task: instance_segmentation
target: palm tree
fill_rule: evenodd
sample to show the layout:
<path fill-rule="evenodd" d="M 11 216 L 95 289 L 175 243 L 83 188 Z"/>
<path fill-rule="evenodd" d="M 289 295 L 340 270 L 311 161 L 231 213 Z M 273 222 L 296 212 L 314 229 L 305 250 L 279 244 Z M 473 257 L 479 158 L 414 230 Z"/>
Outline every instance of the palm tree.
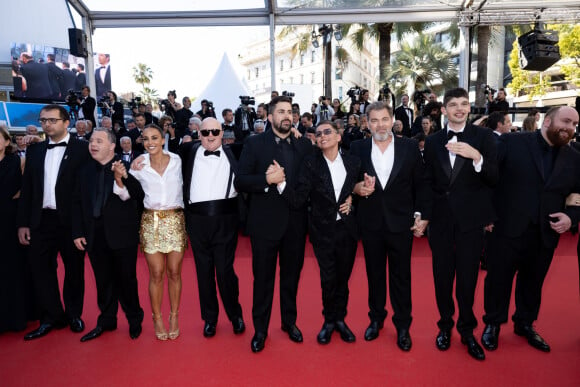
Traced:
<path fill-rule="evenodd" d="M 139 93 L 142 99 L 143 104 L 144 103 L 153 103 L 157 101 L 159 96 L 157 90 L 144 86 L 142 90 Z"/>
<path fill-rule="evenodd" d="M 145 89 L 146 85 L 149 85 L 153 76 L 153 71 L 146 64 L 142 63 L 138 63 L 137 66 L 133 67 L 133 77 L 136 83 L 140 84 L 142 87 L 142 89 Z"/>
<path fill-rule="evenodd" d="M 446 48 L 435 42 L 434 37 L 430 35 L 418 35 L 412 43 L 404 42 L 401 45 L 401 50 L 396 53 L 391 69 L 381 76 L 386 80 L 396 79 L 398 86 L 412 86 L 408 89 L 422 89 L 427 87 L 437 90 L 456 86 L 458 81 L 458 69 L 451 55 Z"/>

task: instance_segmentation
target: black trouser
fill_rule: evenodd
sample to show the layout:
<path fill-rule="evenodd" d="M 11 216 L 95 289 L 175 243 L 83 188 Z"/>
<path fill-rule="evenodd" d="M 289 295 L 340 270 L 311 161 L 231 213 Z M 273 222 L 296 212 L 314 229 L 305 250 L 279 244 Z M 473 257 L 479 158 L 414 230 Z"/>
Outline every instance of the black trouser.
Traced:
<path fill-rule="evenodd" d="M 530 225 L 523 235 L 516 238 L 509 238 L 496 232 L 491 234 L 488 258 L 488 271 L 485 279 L 484 298 L 485 315 L 482 320 L 487 324 L 501 324 L 507 322 L 513 279 L 517 272 L 515 296 L 516 310 L 512 318 L 515 323 L 526 325 L 530 325 L 537 319 L 541 302 L 541 295 L 543 283 L 553 258 L 554 250 L 543 246 L 539 226 Z"/>
<path fill-rule="evenodd" d="M 368 301 L 370 311 L 369 316 L 372 321 L 383 322 L 387 315 L 386 308 L 386 266 L 388 261 L 389 275 L 389 284 L 390 298 L 394 313 L 392 320 L 397 329 L 409 329 L 412 320 L 411 313 L 412 308 L 411 295 L 411 262 L 412 240 L 413 236 L 410 230 L 397 233 L 390 232 L 383 226 L 380 230 L 364 232 L 362 240 L 365 256 L 366 268 L 369 292 Z"/>
<path fill-rule="evenodd" d="M 349 291 L 348 282 L 353 268 L 357 247 L 357 240 L 352 237 L 342 221 L 338 221 L 334 230 L 334 234 L 329 238 L 316 238 L 312 243 L 315 255 L 319 264 L 321 281 L 323 309 L 323 313 L 326 322 L 333 322 L 343 320 L 347 313 L 347 307 L 349 296 Z"/>
<path fill-rule="evenodd" d="M 455 307 L 452 294 L 454 279 L 456 288 L 456 296 L 459 312 L 457 323 L 457 330 L 463 337 L 471 336 L 478 322 L 473 312 L 474 295 L 477 283 L 480 258 L 483 242 L 483 227 L 462 232 L 456 223 L 449 221 L 440 223 L 431 223 L 429 233 L 429 242 L 432 250 L 433 264 L 433 271 L 437 304 L 440 315 L 438 325 L 441 330 L 450 330 L 454 324 L 453 318 Z"/>
<path fill-rule="evenodd" d="M 88 253 L 95 277 L 97 292 L 97 303 L 101 313 L 96 324 L 106 329 L 114 329 L 117 325 L 117 318 L 118 304 L 120 303 L 130 325 L 136 325 L 141 324 L 144 314 L 139 302 L 138 289 L 138 283 L 136 273 L 137 253 L 138 245 L 119 249 L 111 249 L 107 244 L 103 225 L 97 222 L 92 249 Z"/>
<path fill-rule="evenodd" d="M 239 300 L 239 280 L 233 268 L 238 237 L 238 213 L 226 215 L 214 215 L 210 216 L 194 214 L 187 210 L 186 215 L 187 230 L 192 248 L 196 267 L 201 313 L 202 319 L 208 322 L 218 322 L 219 307 L 216 289 L 216 282 L 227 315 L 231 322 L 238 317 L 242 317 L 242 310 Z"/>
<path fill-rule="evenodd" d="M 279 254 L 280 274 L 280 297 L 281 319 L 283 324 L 292 325 L 296 323 L 297 314 L 296 299 L 299 280 L 304 261 L 305 233 L 300 231 L 296 228 L 289 227 L 281 239 L 277 240 L 270 240 L 253 236 L 251 238 L 253 260 L 252 267 L 254 278 L 252 314 L 255 332 L 267 333 L 271 314 L 277 261 Z"/>
<path fill-rule="evenodd" d="M 70 226 L 63 225 L 56 210 L 43 210 L 40 226 L 31 231 L 29 254 L 29 261 L 36 295 L 41 315 L 41 323 L 65 323 L 68 319 L 82 316 L 84 296 L 84 251 L 79 251 L 74 244 Z M 63 291 L 64 309 L 61 300 L 57 272 L 57 256 L 59 252 L 64 265 L 65 273 Z"/>

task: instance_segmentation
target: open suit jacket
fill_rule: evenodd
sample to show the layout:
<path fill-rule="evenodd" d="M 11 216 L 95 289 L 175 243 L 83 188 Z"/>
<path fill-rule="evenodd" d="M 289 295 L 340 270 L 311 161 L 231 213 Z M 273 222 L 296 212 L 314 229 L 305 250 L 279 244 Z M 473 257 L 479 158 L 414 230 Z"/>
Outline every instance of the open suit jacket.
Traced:
<path fill-rule="evenodd" d="M 274 240 L 280 239 L 286 231 L 292 215 L 295 225 L 301 224 L 306 228 L 306 212 L 302 209 L 298 211 L 291 210 L 288 202 L 278 192 L 275 184 L 268 185 L 265 174 L 268 167 L 277 157 L 274 130 L 248 137 L 246 141 L 240 158 L 239 173 L 236 177 L 234 183 L 238 192 L 250 193 L 247 223 L 247 231 L 249 235 Z M 303 137 L 299 139 L 290 136 L 292 146 L 294 150 L 293 176 L 286 176 L 288 184 L 295 184 L 301 163 L 305 156 L 312 153 L 312 143 Z"/>
<path fill-rule="evenodd" d="M 573 224 L 577 224 L 580 219 L 580 208 L 575 205 L 564 209 L 566 196 L 573 192 L 580 192 L 580 154 L 568 146 L 562 146 L 553 164 L 553 168 L 549 179 L 545 179 L 544 174 L 541 149 L 537 139 L 541 132 L 506 133 L 500 137 L 499 152 L 499 159 L 500 179 L 495 191 L 494 203 L 498 212 L 499 218 L 495 225 L 494 231 L 510 237 L 521 236 L 531 222 L 540 225 L 543 245 L 548 248 L 556 248 L 560 235 L 550 228 L 548 217 L 550 213 L 565 212 L 571 219 Z"/>
<path fill-rule="evenodd" d="M 19 203 L 18 216 L 18 226 L 34 229 L 40 225 L 42 213 L 44 177 L 44 166 L 48 140 L 27 147 L 27 151 L 21 196 Z M 71 210 L 72 198 L 79 168 L 91 159 L 88 149 L 88 142 L 75 139 L 71 136 L 60 164 L 55 189 L 56 202 L 59 217 L 62 224 L 71 226 Z"/>
<path fill-rule="evenodd" d="M 113 193 L 114 178 L 112 173 L 105 173 L 104 205 L 102 209 L 102 216 L 106 241 L 111 249 L 120 249 L 138 245 L 139 239 L 139 211 L 143 201 L 144 194 L 140 184 L 130 173 L 123 183 L 128 189 L 131 199 L 124 201 L 117 195 Z M 86 237 L 87 247 L 89 251 L 93 248 L 95 226 L 93 212 L 97 188 L 97 161 L 91 160 L 80 169 L 73 199 L 73 216 L 72 220 L 73 228 L 73 238 Z M 130 169 L 128 163 L 125 163 L 126 169 Z"/>
<path fill-rule="evenodd" d="M 445 146 L 447 142 L 447 130 L 441 130 L 427 137 L 424 150 L 425 170 L 426 182 L 432 191 L 430 200 L 431 212 L 430 224 L 434 225 L 451 216 L 463 232 L 487 225 L 495 220 L 495 212 L 492 202 L 492 187 L 498 181 L 497 152 L 495 136 L 490 129 L 466 124 L 461 142 L 467 143 L 478 150 L 483 157 L 483 163 L 480 173 L 476 172 L 473 166 L 473 160 L 457 155 L 452 169 L 449 157 L 449 153 Z"/>
<path fill-rule="evenodd" d="M 317 150 L 314 155 L 308 156 L 303 161 L 295 188 L 286 188 L 282 195 L 289 200 L 293 207 L 301 208 L 309 197 L 311 210 L 309 218 L 309 234 L 312 242 L 317 243 L 321 242 L 332 243 L 336 222 L 337 212 L 339 214 L 349 232 L 354 239 L 358 239 L 356 222 L 353 211 L 348 214 L 339 213 L 339 208 L 352 193 L 354 186 L 357 182 L 359 172 L 360 162 L 358 158 L 347 155 L 341 155 L 346 172 L 346 177 L 337 201 L 331 175 L 326 161 L 321 151 Z"/>
<path fill-rule="evenodd" d="M 394 161 L 392 170 L 384 190 L 379 180 L 375 178 L 375 191 L 367 198 L 361 198 L 357 205 L 357 217 L 361 234 L 365 230 L 379 230 L 384 222 L 388 230 L 395 233 L 402 232 L 411 228 L 414 222 L 413 214 L 416 210 L 422 213 L 422 219 L 429 220 L 430 214 L 426 203 L 429 193 L 428 188 L 424 182 L 424 168 L 417 142 L 407 138 L 394 136 Z M 350 154 L 359 157 L 361 162 L 359 181 L 364 180 L 364 172 L 371 176 L 377 176 L 371 157 L 372 143 L 373 139 L 369 138 L 351 143 Z"/>

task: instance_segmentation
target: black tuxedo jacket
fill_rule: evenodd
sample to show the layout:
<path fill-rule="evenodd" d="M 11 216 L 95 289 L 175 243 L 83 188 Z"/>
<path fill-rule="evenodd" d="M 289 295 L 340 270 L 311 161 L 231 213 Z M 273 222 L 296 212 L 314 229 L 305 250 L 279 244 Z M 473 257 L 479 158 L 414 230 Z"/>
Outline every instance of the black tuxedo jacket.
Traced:
<path fill-rule="evenodd" d="M 499 161 L 500 178 L 494 193 L 494 202 L 499 218 L 495 224 L 494 232 L 498 232 L 509 237 L 518 237 L 526 230 L 530 223 L 536 224 L 540 226 L 544 246 L 555 249 L 560 235 L 550 228 L 548 214 L 558 212 L 565 212 L 571 219 L 573 224 L 577 224 L 580 218 L 580 209 L 576 206 L 565 208 L 565 199 L 571 192 L 580 192 L 580 154 L 568 146 L 561 147 L 553 164 L 553 170 L 548 180 L 544 176 L 542 157 L 542 152 L 537 138 L 542 135 L 538 132 L 509 133 L 502 135 L 498 149 L 499 153 Z"/>
<path fill-rule="evenodd" d="M 93 124 L 93 128 L 97 128 L 95 116 L 96 100 L 90 96 L 86 97 L 80 106 L 82 110 L 83 114 L 85 120 L 90 120 Z"/>
<path fill-rule="evenodd" d="M 81 91 L 83 86 L 87 85 L 86 80 L 86 74 L 84 73 L 77 73 L 75 81 L 75 90 L 77 91 Z"/>
<path fill-rule="evenodd" d="M 402 122 L 403 126 L 402 133 L 404 136 L 411 137 L 411 132 L 412 134 L 411 128 L 412 124 L 409 123 L 413 123 L 413 113 L 412 109 L 408 108 L 410 110 L 411 114 L 410 122 L 409 121 L 409 117 L 405 108 L 401 105 L 401 106 L 397 107 L 394 112 L 395 120 L 399 120 Z"/>
<path fill-rule="evenodd" d="M 97 63 L 95 70 L 95 75 L 96 93 L 97 97 L 102 97 L 106 93 L 111 90 L 111 81 L 110 66 L 106 69 L 105 78 L 104 83 L 101 79 L 100 74 L 100 67 Z"/>
<path fill-rule="evenodd" d="M 112 173 L 105 173 L 105 197 L 102 212 L 102 218 L 107 246 L 113 249 L 127 248 L 138 244 L 139 238 L 139 228 L 140 222 L 139 213 L 144 197 L 143 191 L 138 181 L 129 173 L 127 179 L 122 179 L 129 192 L 131 198 L 126 201 L 121 200 L 118 195 L 113 193 L 114 178 Z M 94 245 L 95 221 L 93 215 L 94 204 L 96 199 L 97 175 L 97 169 L 98 163 L 94 160 L 90 160 L 79 169 L 78 177 L 73 199 L 72 235 L 73 239 L 85 236 L 87 243 L 86 249 L 90 251 Z M 126 168 L 130 168 L 129 164 L 125 164 Z"/>
<path fill-rule="evenodd" d="M 482 168 L 479 173 L 475 171 L 472 160 L 457 156 L 452 170 L 449 158 L 449 153 L 445 146 L 447 142 L 447 128 L 426 137 L 424 152 L 426 184 L 433 191 L 430 197 L 431 218 L 430 223 L 434 224 L 451 219 L 457 223 L 462 231 L 468 231 L 478 227 L 482 227 L 495 220 L 495 213 L 492 203 L 492 187 L 497 183 L 498 177 L 496 141 L 494 135 L 490 129 L 467 124 L 464 130 L 462 142 L 467 143 L 478 150 L 483 158 Z"/>
<path fill-rule="evenodd" d="M 129 157 L 130 155 L 130 158 L 129 163 L 130 163 L 142 154 L 143 153 L 141 153 L 137 151 L 131 151 Z M 119 160 L 123 160 L 123 152 L 122 149 L 120 153 L 119 151 L 116 155 Z"/>
<path fill-rule="evenodd" d="M 201 142 L 188 142 L 182 144 L 179 148 L 179 153 L 182 159 L 183 187 L 183 197 L 185 204 L 189 203 L 191 182 L 195 160 L 196 155 L 201 146 Z M 237 173 L 238 163 L 231 149 L 226 145 L 222 145 L 223 151 L 227 157 L 230 165 L 230 177 Z M 230 191 L 234 189 L 232 180 L 232 183 Z M 195 183 L 204 184 L 204 182 L 193 182 Z M 225 195 L 223 199 L 226 199 Z"/>
<path fill-rule="evenodd" d="M 48 67 L 43 64 L 32 61 L 22 65 L 22 74 L 27 82 L 27 90 L 25 94 L 27 98 L 40 99 L 47 99 L 51 97 L 52 93 L 51 85 L 49 82 L 49 76 Z"/>
<path fill-rule="evenodd" d="M 66 90 L 64 90 L 64 73 L 62 69 L 57 66 L 55 62 L 49 62 L 45 64 L 48 69 L 48 73 L 49 81 L 52 92 L 52 98 L 65 100 L 64 99 L 66 95 Z"/>
<path fill-rule="evenodd" d="M 411 139 L 394 136 L 395 151 L 393 167 L 387 183 L 384 190 L 377 177 L 375 181 L 375 191 L 367 198 L 360 198 L 357 203 L 357 216 L 359 227 L 362 234 L 366 230 L 378 231 L 384 222 L 388 230 L 395 233 L 409 230 L 414 222 L 413 214 L 417 211 L 421 212 L 423 219 L 430 219 L 430 209 L 427 204 L 429 193 L 428 188 L 424 181 L 424 167 L 417 142 Z M 364 172 L 373 177 L 377 175 L 371 159 L 372 138 L 352 142 L 349 154 L 359 157 L 361 161 L 359 181 L 364 180 Z"/>
<path fill-rule="evenodd" d="M 142 136 L 142 132 L 136 127 L 127 132 L 126 135 L 130 137 L 132 141 L 132 149 L 137 152 L 144 153 L 144 147 L 143 142 L 139 143 L 136 142 L 137 139 Z"/>
<path fill-rule="evenodd" d="M 346 171 L 346 177 L 337 202 L 329 167 L 321 151 L 317 149 L 314 155 L 307 156 L 303 161 L 295 187 L 286 187 L 282 195 L 290 202 L 292 207 L 298 209 L 302 208 L 308 199 L 310 199 L 309 232 L 312 243 L 323 242 L 332 243 L 335 230 L 337 213 L 339 213 L 352 237 L 358 239 L 356 220 L 353 212 L 345 214 L 339 212 L 339 208 L 351 194 L 359 176 L 360 160 L 356 157 L 348 155 L 341 155 Z"/>
<path fill-rule="evenodd" d="M 30 145 L 27 150 L 23 182 L 18 211 L 18 226 L 34 229 L 40 225 L 42 213 L 45 157 L 46 156 L 48 140 L 43 142 Z M 91 158 L 88 149 L 88 142 L 75 139 L 71 136 L 61 162 L 56 183 L 55 190 L 57 209 L 61 222 L 65 225 L 71 225 L 71 206 L 73 193 L 79 169 Z"/>
<path fill-rule="evenodd" d="M 64 91 L 63 97 L 65 97 L 70 89 L 74 91 L 76 89 L 75 85 L 76 77 L 74 73 L 69 69 L 63 69 L 63 83 Z"/>
<path fill-rule="evenodd" d="M 248 137 L 245 141 L 239 164 L 239 172 L 234 181 L 236 191 L 250 194 L 249 201 L 249 208 L 247 220 L 247 230 L 249 235 L 274 240 L 280 239 L 286 231 L 291 220 L 293 225 L 306 228 L 306 209 L 291 210 L 289 203 L 278 192 L 276 185 L 268 185 L 265 174 L 268 167 L 276 157 L 277 146 L 275 139 L 274 131 L 272 130 L 257 135 Z M 311 142 L 303 137 L 298 140 L 291 135 L 291 142 L 294 152 L 294 161 L 292 166 L 293 176 L 286 176 L 287 181 L 292 187 L 296 182 L 299 169 L 304 157 L 312 153 L 313 149 Z"/>

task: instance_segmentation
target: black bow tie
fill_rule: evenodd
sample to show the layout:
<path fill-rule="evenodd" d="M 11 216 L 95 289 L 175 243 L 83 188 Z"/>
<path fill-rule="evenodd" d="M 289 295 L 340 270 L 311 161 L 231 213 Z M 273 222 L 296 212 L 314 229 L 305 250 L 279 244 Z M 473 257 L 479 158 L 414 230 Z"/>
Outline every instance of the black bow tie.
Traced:
<path fill-rule="evenodd" d="M 213 155 L 218 157 L 220 156 L 220 152 L 219 150 L 213 151 L 205 150 L 204 152 L 204 156 L 208 156 Z"/>
<path fill-rule="evenodd" d="M 457 137 L 457 141 L 461 141 L 463 137 L 463 132 L 455 132 L 451 130 L 448 130 L 447 137 L 448 141 L 452 139 L 455 135 Z"/>
<path fill-rule="evenodd" d="M 65 142 L 61 142 L 57 143 L 51 143 L 47 144 L 47 149 L 52 149 L 59 146 L 66 147 L 67 145 L 67 143 Z"/>

